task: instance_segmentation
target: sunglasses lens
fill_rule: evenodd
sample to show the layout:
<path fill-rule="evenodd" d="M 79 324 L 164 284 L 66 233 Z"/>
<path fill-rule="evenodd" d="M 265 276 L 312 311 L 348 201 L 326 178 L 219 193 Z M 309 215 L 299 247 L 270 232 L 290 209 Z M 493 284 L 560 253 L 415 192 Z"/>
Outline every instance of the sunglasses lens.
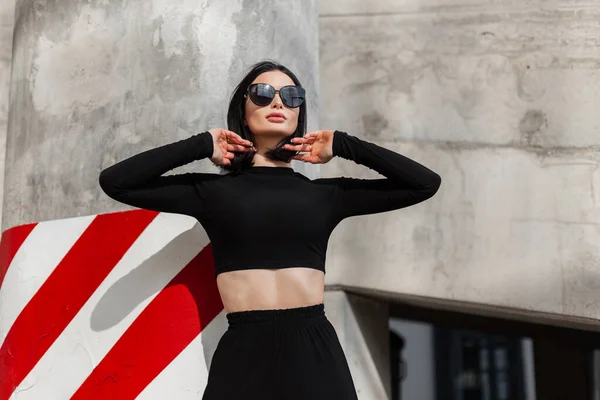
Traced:
<path fill-rule="evenodd" d="M 256 105 L 263 106 L 271 103 L 272 99 L 274 98 L 275 90 L 270 85 L 262 84 L 256 84 L 250 87 L 250 98 Z"/>
<path fill-rule="evenodd" d="M 303 102 L 305 98 L 305 92 L 304 88 L 296 86 L 288 86 L 281 89 L 280 94 L 283 103 L 287 106 L 291 108 L 299 107 Z"/>
<path fill-rule="evenodd" d="M 262 83 L 251 85 L 249 89 L 249 95 L 252 102 L 259 106 L 265 106 L 271 103 L 275 95 L 275 90 L 272 86 Z M 282 101 L 286 106 L 292 108 L 298 107 L 305 101 L 305 89 L 297 86 L 286 86 L 281 88 L 279 93 Z"/>

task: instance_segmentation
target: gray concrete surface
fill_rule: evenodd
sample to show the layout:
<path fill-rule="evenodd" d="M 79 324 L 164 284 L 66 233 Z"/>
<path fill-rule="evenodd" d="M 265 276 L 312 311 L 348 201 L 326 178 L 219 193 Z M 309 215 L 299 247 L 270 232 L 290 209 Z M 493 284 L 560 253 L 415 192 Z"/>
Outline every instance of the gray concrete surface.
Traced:
<path fill-rule="evenodd" d="M 359 400 L 382 400 L 389 399 L 391 395 L 391 380 L 389 360 L 389 329 L 388 325 L 389 313 L 387 303 L 349 294 L 338 290 L 326 290 L 324 303 L 326 316 L 335 328 L 339 339 L 345 353 L 356 388 Z"/>
<path fill-rule="evenodd" d="M 10 79 L 12 56 L 12 43 L 14 22 L 15 0 L 0 0 L 0 233 L 3 232 L 2 225 L 2 212 L 4 180 L 4 170 L 6 147 L 7 124 L 8 118 L 8 109 L 10 86 Z"/>
<path fill-rule="evenodd" d="M 83 2 L 76 0 L 36 3 L 18 0 L 15 33 L 13 89 L 7 142 L 4 217 L 4 228 L 34 221 L 41 221 L 127 209 L 102 193 L 98 185 L 98 174 L 105 167 L 123 158 L 152 147 L 168 143 L 214 127 L 225 127 L 229 96 L 250 65 L 265 58 L 277 59 L 295 72 L 309 93 L 309 130 L 317 127 L 318 83 L 318 25 L 315 1 L 282 1 L 272 2 L 189 0 L 147 2 Z M 218 171 L 207 159 L 174 172 L 191 170 Z"/>
<path fill-rule="evenodd" d="M 348 219 L 337 228 L 329 244 L 327 283 L 432 299 L 464 309 L 463 304 L 483 306 L 494 315 L 527 318 L 553 323 L 577 318 L 577 325 L 597 330 L 600 317 L 600 206 L 600 147 L 597 136 L 600 125 L 600 8 L 592 1 L 457 1 L 443 0 L 366 2 L 342 0 L 335 2 L 320 2 L 320 73 L 322 97 L 321 118 L 322 129 L 340 129 L 402 153 L 439 172 L 443 180 L 439 193 L 427 202 L 396 212 Z M 379 177 L 377 173 L 343 159 L 322 166 L 322 176 Z"/>

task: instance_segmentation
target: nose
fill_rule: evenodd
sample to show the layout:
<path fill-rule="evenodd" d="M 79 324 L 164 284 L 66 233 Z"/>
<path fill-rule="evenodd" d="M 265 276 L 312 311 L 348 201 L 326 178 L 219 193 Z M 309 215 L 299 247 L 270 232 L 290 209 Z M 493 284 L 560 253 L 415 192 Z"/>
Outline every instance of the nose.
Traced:
<path fill-rule="evenodd" d="M 282 102 L 281 98 L 279 94 L 279 91 L 276 91 L 273 99 L 271 104 L 277 107 L 282 107 Z"/>

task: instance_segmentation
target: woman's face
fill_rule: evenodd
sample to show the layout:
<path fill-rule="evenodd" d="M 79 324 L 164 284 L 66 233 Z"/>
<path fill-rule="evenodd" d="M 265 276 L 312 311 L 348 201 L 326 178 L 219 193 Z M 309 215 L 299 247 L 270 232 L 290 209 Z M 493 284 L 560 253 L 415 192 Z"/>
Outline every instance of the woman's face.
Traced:
<path fill-rule="evenodd" d="M 290 108 L 284 105 L 281 100 L 279 93 L 276 93 L 271 103 L 265 106 L 259 106 L 253 103 L 248 96 L 245 105 L 245 122 L 249 127 L 250 131 L 256 136 L 278 136 L 282 138 L 293 134 L 297 127 L 300 107 Z M 267 83 L 277 90 L 286 85 L 296 85 L 289 76 L 282 72 L 277 70 L 261 73 L 252 83 Z M 273 113 L 283 114 L 284 118 L 267 117 Z"/>

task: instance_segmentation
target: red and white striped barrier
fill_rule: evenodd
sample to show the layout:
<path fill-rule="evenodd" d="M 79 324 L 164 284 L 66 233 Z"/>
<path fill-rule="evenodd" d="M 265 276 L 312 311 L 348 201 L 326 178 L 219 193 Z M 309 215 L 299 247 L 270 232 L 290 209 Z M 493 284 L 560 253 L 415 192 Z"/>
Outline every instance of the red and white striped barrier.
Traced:
<path fill-rule="evenodd" d="M 203 393 L 212 354 L 228 325 L 214 276 L 211 248 L 204 229 L 192 217 L 141 210 L 135 210 L 22 225 L 4 231 L 0 244 L 0 400 L 107 399 L 200 399 Z"/>

